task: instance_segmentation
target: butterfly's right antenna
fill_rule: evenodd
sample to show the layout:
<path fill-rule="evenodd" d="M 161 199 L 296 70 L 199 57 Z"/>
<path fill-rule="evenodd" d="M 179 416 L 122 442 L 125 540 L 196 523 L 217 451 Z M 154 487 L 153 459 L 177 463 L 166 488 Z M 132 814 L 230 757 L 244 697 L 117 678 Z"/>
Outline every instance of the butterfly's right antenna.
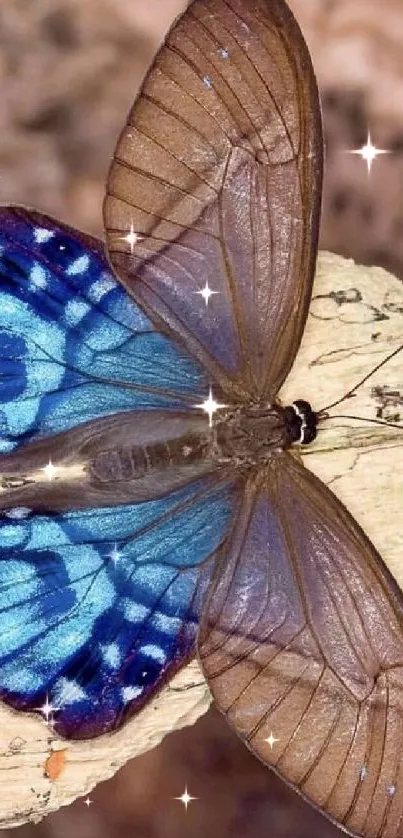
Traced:
<path fill-rule="evenodd" d="M 342 397 L 320 410 L 317 414 L 318 417 L 323 418 L 327 418 L 327 412 L 332 408 L 355 395 L 355 391 L 367 381 L 372 376 L 403 349 L 403 343 L 399 347 L 392 352 L 378 364 Z"/>

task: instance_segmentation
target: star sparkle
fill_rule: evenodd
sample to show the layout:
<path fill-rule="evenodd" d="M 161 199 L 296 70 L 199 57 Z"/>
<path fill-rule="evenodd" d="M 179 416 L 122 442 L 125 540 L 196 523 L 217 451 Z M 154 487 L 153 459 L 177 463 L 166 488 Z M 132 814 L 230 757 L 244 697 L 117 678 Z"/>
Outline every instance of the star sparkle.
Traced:
<path fill-rule="evenodd" d="M 211 387 L 210 387 L 208 399 L 207 399 L 202 403 L 193 406 L 196 408 L 204 410 L 209 416 L 209 426 L 212 427 L 212 419 L 215 412 L 220 409 L 227 407 L 227 405 L 216 402 L 213 396 Z"/>
<path fill-rule="evenodd" d="M 270 736 L 264 740 L 264 741 L 268 743 L 271 749 L 272 750 L 275 743 L 279 741 L 279 739 L 275 737 L 274 736 L 272 730 L 270 733 Z"/>
<path fill-rule="evenodd" d="M 188 808 L 189 803 L 193 801 L 199 799 L 190 795 L 189 795 L 188 791 L 187 786 L 185 786 L 185 790 L 183 794 L 179 797 L 173 798 L 183 803 L 185 807 L 186 811 Z"/>
<path fill-rule="evenodd" d="M 210 298 L 214 295 L 220 293 L 210 288 L 210 287 L 207 280 L 204 288 L 197 291 L 195 293 L 203 297 L 204 300 L 207 308 Z"/>
<path fill-rule="evenodd" d="M 94 801 L 92 800 L 87 796 L 88 797 L 84 800 L 84 804 L 89 808 L 90 806 Z"/>
<path fill-rule="evenodd" d="M 370 174 L 372 164 L 378 155 L 390 153 L 390 150 L 383 149 L 379 149 L 373 145 L 371 138 L 370 131 L 368 131 L 367 143 L 359 149 L 349 150 L 348 149 L 348 153 L 360 155 L 367 164 L 368 174 Z"/>
<path fill-rule="evenodd" d="M 133 223 L 131 223 L 130 228 L 130 232 L 124 236 L 119 238 L 129 244 L 131 254 L 133 255 L 135 245 L 142 240 L 143 237 L 138 234 L 134 229 Z"/>
<path fill-rule="evenodd" d="M 108 555 L 109 557 L 112 561 L 116 569 L 117 564 L 122 556 L 122 554 L 117 548 L 117 544 L 115 543 L 113 550 Z"/>
<path fill-rule="evenodd" d="M 49 481 L 53 480 L 58 470 L 58 469 L 49 459 L 49 463 L 46 466 L 41 469 L 47 477 Z"/>
<path fill-rule="evenodd" d="M 57 712 L 60 708 L 56 706 L 53 706 L 49 699 L 48 694 L 46 694 L 46 698 L 44 704 L 40 707 L 35 708 L 36 711 L 41 713 L 45 718 L 46 724 L 49 724 L 49 719 L 52 724 L 53 720 L 51 718 L 55 712 Z"/>

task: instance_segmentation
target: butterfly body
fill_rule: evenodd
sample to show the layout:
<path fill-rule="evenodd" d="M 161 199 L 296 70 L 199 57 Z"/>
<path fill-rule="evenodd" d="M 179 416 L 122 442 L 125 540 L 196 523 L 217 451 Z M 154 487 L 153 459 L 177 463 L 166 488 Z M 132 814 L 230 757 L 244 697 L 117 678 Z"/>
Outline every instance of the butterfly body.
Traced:
<path fill-rule="evenodd" d="M 285 408 L 279 404 L 224 407 L 220 412 L 220 416 L 213 419 L 210 428 L 198 417 L 185 416 L 183 434 L 178 416 L 177 435 L 167 439 L 166 421 L 163 425 L 163 441 L 151 441 L 143 446 L 135 445 L 135 440 L 138 435 L 138 422 L 133 423 L 133 445 L 130 444 L 126 420 L 124 433 L 118 427 L 110 434 L 108 442 L 103 439 L 86 467 L 93 483 L 113 484 L 128 481 L 137 481 L 149 475 L 157 477 L 166 471 L 176 474 L 181 467 L 189 467 L 186 480 L 196 479 L 199 470 L 226 467 L 239 469 L 264 467 L 269 461 L 273 453 L 284 450 L 297 442 L 311 442 L 316 433 L 316 417 L 309 404 L 300 400 L 293 405 Z"/>
<path fill-rule="evenodd" d="M 214 699 L 238 735 L 255 754 L 346 830 L 372 838 L 403 838 L 403 596 L 372 544 L 334 494 L 286 450 L 295 443 L 309 443 L 315 436 L 318 417 L 304 400 L 283 408 L 277 395 L 294 361 L 307 317 L 316 259 L 322 178 L 323 148 L 319 99 L 309 54 L 297 24 L 283 0 L 192 0 L 156 57 L 119 140 L 108 178 L 104 215 L 110 270 L 100 243 L 32 210 L 0 207 L 0 357 L 3 374 L 0 391 L 0 696 L 18 710 L 37 710 L 50 698 L 57 733 L 81 739 L 113 730 L 141 708 L 166 681 L 197 652 Z M 214 397 L 219 400 L 214 416 L 206 415 Z"/>
<path fill-rule="evenodd" d="M 293 406 L 283 407 L 279 404 L 264 406 L 257 404 L 224 407 L 209 426 L 204 418 L 195 413 L 154 414 L 152 423 L 147 413 L 126 414 L 106 419 L 100 419 L 54 437 L 51 445 L 38 441 L 30 443 L 22 449 L 0 456 L 1 480 L 0 509 L 27 507 L 34 511 L 84 507 L 90 503 L 113 506 L 123 502 L 135 502 L 143 498 L 158 497 L 162 491 L 169 491 L 218 469 L 233 470 L 245 475 L 250 471 L 265 467 L 273 456 L 297 442 L 311 441 L 316 433 L 316 418 L 308 403 L 298 400 Z M 43 463 L 50 462 L 63 480 L 63 487 L 57 482 L 50 484 Z M 137 444 L 140 436 L 144 444 Z"/>

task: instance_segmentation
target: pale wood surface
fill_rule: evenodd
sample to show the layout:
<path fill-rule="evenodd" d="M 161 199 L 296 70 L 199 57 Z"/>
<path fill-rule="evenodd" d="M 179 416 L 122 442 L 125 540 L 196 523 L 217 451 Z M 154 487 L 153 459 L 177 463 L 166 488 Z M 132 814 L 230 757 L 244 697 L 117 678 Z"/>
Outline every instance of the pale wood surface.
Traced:
<path fill-rule="evenodd" d="M 157 745 L 166 733 L 192 723 L 207 709 L 210 700 L 208 690 L 196 663 L 192 663 L 139 715 L 118 732 L 89 742 L 65 743 L 47 726 L 40 715 L 17 714 L 0 704 L 0 827 L 13 826 L 29 821 L 38 821 L 47 814 L 87 793 L 99 782 L 113 775 L 127 760 Z M 364 268 L 332 254 L 322 253 L 320 257 L 309 319 L 298 358 L 281 394 L 282 401 L 290 403 L 294 398 L 306 398 L 317 411 L 341 396 L 403 341 L 403 286 L 399 280 L 379 268 Z M 333 420 L 325 425 L 312 449 L 304 453 L 304 463 L 329 484 L 367 532 L 403 588 L 402 529 L 401 523 L 403 456 L 403 430 L 347 420 Z M 331 411 L 373 418 L 381 404 L 374 396 L 373 387 L 387 388 L 388 403 L 384 408 L 385 417 L 403 413 L 403 351 L 357 391 L 358 395 Z M 52 751 L 65 748 L 66 763 L 58 779 L 51 781 L 44 773 L 45 764 Z"/>

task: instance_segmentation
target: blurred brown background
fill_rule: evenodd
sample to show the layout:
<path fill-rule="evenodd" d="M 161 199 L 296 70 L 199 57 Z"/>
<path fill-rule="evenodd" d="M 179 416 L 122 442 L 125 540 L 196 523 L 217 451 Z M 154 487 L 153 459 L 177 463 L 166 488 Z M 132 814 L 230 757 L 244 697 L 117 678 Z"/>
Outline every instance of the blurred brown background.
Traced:
<path fill-rule="evenodd" d="M 181 0 L 4 0 L 0 4 L 0 201 L 24 203 L 52 213 L 78 227 L 102 234 L 101 209 L 104 180 L 117 136 L 145 70 L 168 25 L 185 4 Z M 403 6 L 400 0 L 292 0 L 292 6 L 308 41 L 321 87 L 326 141 L 326 167 L 321 246 L 363 262 L 379 264 L 403 277 Z M 127 765 L 117 776 L 91 793 L 92 804 L 88 807 L 81 801 L 35 825 L 14 830 L 12 838 L 116 838 L 200 838 L 206 834 L 219 838 L 334 838 L 341 833 L 304 803 L 252 757 L 213 710 L 193 727 L 168 737 L 159 748 Z M 374 144 L 393 153 L 378 157 L 369 178 L 364 160 L 345 151 L 365 144 L 369 127 Z M 187 810 L 173 799 L 185 790 L 198 798 Z"/>

